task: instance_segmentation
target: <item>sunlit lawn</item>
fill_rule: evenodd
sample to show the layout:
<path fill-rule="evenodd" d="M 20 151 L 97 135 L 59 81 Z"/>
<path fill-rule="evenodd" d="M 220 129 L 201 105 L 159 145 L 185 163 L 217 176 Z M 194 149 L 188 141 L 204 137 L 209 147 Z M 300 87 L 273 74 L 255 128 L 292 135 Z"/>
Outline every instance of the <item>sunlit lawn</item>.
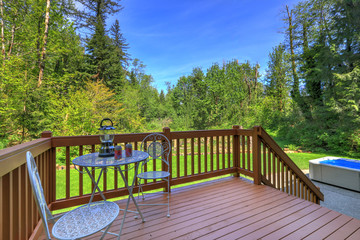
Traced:
<path fill-rule="evenodd" d="M 82 174 L 83 181 L 83 194 L 87 194 L 91 193 L 92 189 L 91 180 L 87 173 L 81 174 L 75 169 L 70 169 L 70 196 L 79 196 L 79 179 Z M 56 195 L 57 199 L 66 198 L 66 170 L 56 170 Z M 107 182 L 107 189 L 114 189 L 114 175 L 115 169 L 108 169 L 106 173 Z M 180 168 L 180 176 L 185 176 L 185 171 L 184 156 L 179 156 Z M 192 159 L 191 155 L 187 155 L 187 175 L 192 175 Z M 173 167 L 172 176 L 177 178 L 177 160 L 176 156 L 173 156 L 172 163 Z M 200 165 L 201 172 L 205 172 L 205 156 L 201 154 Z M 199 160 L 197 154 L 194 157 L 194 173 L 197 174 L 198 172 L 198 164 Z M 128 179 L 129 185 L 132 181 L 134 176 L 134 169 L 130 167 L 128 174 Z M 120 188 L 125 186 L 123 181 L 119 173 L 117 173 L 118 187 Z M 210 171 L 211 167 L 211 156 L 207 154 L 207 170 Z M 214 153 L 213 160 L 213 168 L 214 170 L 218 169 L 217 162 L 217 157 Z M 219 165 L 220 169 L 223 169 L 223 159 L 222 154 L 219 154 Z M 103 190 L 103 175 L 99 182 L 99 187 Z M 95 180 L 97 180 L 100 170 L 96 168 L 95 173 Z M 228 158 L 226 153 L 225 156 L 225 168 L 229 167 L 228 166 Z M 152 170 L 152 161 L 148 165 L 148 170 Z M 157 166 L 158 170 L 162 169 L 159 161 Z M 232 154 L 229 155 L 231 160 L 232 158 Z M 140 173 L 140 167 L 139 170 Z"/>
<path fill-rule="evenodd" d="M 288 155 L 295 163 L 300 169 L 305 170 L 309 168 L 309 160 L 328 156 L 347 157 L 332 154 L 322 153 L 288 153 Z M 65 178 L 66 170 L 57 170 L 56 173 L 57 177 L 56 182 L 56 195 L 57 199 L 65 198 Z M 78 171 L 74 169 L 70 169 L 70 196 L 79 196 L 79 179 L 81 175 Z M 92 187 L 90 177 L 86 173 L 82 175 L 83 181 L 83 194 L 87 194 L 91 193 Z M 109 168 L 106 174 L 107 180 L 107 189 L 114 189 L 114 170 Z M 191 176 L 192 170 L 192 160 L 191 155 L 187 155 L 187 174 Z M 177 161 L 176 156 L 173 156 L 172 165 L 173 163 L 173 170 L 172 174 L 174 178 L 177 177 Z M 180 176 L 185 176 L 184 167 L 184 156 L 180 156 L 179 163 L 180 161 Z M 194 173 L 197 174 L 198 172 L 198 157 L 196 154 L 194 157 Z M 130 184 L 133 179 L 134 173 L 134 169 L 130 169 L 128 172 L 128 180 Z M 118 172 L 118 188 L 124 187 L 123 180 Z M 207 157 L 207 170 L 210 171 L 211 167 L 211 157 L 209 154 Z M 205 172 L 204 159 L 204 155 L 201 155 L 201 172 Z M 223 162 L 222 153 L 219 156 L 219 163 L 220 169 L 223 169 Z M 213 157 L 214 168 L 212 169 L 217 170 L 217 159 L 215 154 Z M 225 168 L 229 167 L 228 166 L 228 157 L 225 153 Z M 103 189 L 103 176 L 102 176 L 99 183 L 100 188 Z M 95 172 L 95 179 L 97 180 L 98 175 L 100 172 L 99 168 Z M 230 163 L 232 167 L 232 153 L 230 156 L 231 161 Z M 252 169 L 252 162 L 250 162 L 250 169 Z M 245 162 L 247 161 L 247 157 L 245 153 Z M 149 170 L 151 170 L 151 163 L 149 167 Z M 160 163 L 158 167 L 160 167 Z"/>

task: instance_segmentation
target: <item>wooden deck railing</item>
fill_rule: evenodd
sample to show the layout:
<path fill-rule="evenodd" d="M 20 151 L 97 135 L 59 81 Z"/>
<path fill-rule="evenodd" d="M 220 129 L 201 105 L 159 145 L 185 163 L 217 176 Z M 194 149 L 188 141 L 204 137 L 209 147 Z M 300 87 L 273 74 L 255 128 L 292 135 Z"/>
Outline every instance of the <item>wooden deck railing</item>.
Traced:
<path fill-rule="evenodd" d="M 229 174 L 236 176 L 242 175 L 253 180 L 255 184 L 265 184 L 298 197 L 317 203 L 323 199 L 323 195 L 282 150 L 268 134 L 260 127 L 246 130 L 234 125 L 233 129 L 171 132 L 169 128 L 164 128 L 163 133 L 172 143 L 170 158 L 170 168 L 171 174 L 170 187 L 208 178 Z M 1 211 L 0 226 L 0 239 L 27 239 L 39 225 L 39 216 L 28 181 L 25 155 L 26 151 L 31 151 L 39 168 L 45 195 L 51 210 L 56 210 L 87 203 L 89 200 L 92 187 L 88 177 L 71 168 L 71 160 L 77 156 L 98 151 L 100 142 L 98 136 L 51 137 L 51 132 L 44 132 L 41 139 L 36 140 L 0 151 L 0 207 Z M 110 170 L 103 175 L 101 183 L 104 194 L 108 199 L 127 195 L 127 191 L 116 171 Z M 119 144 L 132 143 L 135 150 L 140 148 L 141 141 L 148 133 L 138 134 L 120 134 L 115 136 L 114 143 Z M 158 181 L 145 182 L 145 190 L 165 188 L 164 182 Z M 61 158 L 65 158 L 65 169 L 56 171 L 56 163 Z M 133 174 L 133 170 L 129 170 L 125 176 L 129 181 Z M 151 165 L 148 169 L 158 169 L 165 166 Z M 98 174 L 99 170 L 93 170 L 93 175 Z M 137 181 L 134 190 L 138 190 Z M 95 199 L 101 199 L 97 195 Z"/>
<path fill-rule="evenodd" d="M 258 172 L 259 181 L 260 181 L 266 185 L 276 188 L 291 195 L 293 195 L 306 200 L 320 204 L 320 200 L 324 200 L 324 196 L 320 191 L 302 171 L 298 167 L 278 145 L 266 132 L 262 127 L 254 127 L 254 134 L 259 135 L 259 144 L 257 144 L 255 153 L 262 154 L 262 158 L 257 155 L 258 161 L 257 159 L 258 165 L 262 167 Z"/>

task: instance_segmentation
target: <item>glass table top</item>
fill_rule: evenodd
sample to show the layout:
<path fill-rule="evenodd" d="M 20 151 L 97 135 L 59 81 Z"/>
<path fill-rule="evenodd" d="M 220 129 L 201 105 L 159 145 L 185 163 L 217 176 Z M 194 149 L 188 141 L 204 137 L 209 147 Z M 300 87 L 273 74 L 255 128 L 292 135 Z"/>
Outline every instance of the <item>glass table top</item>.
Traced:
<path fill-rule="evenodd" d="M 82 156 L 77 157 L 71 162 L 74 164 L 83 167 L 105 167 L 114 166 L 125 165 L 140 162 L 146 160 L 149 156 L 150 155 L 146 152 L 135 150 L 132 151 L 132 156 L 130 157 L 125 157 L 125 150 L 123 150 L 122 153 L 122 158 L 115 160 L 114 156 L 110 157 L 99 157 L 99 152 L 84 155 Z"/>

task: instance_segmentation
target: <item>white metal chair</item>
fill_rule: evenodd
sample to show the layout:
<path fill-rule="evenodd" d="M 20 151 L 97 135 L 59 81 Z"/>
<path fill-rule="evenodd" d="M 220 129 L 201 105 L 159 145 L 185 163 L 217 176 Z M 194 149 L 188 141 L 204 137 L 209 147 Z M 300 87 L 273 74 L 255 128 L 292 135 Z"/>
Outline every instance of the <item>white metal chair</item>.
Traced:
<path fill-rule="evenodd" d="M 153 133 L 146 136 L 143 140 L 141 146 L 141 150 L 146 152 L 149 154 L 149 158 L 143 162 L 141 168 L 141 172 L 137 176 L 139 179 L 139 195 L 141 192 L 143 200 L 145 200 L 145 195 L 143 191 L 142 184 L 142 180 L 150 180 L 159 179 L 167 181 L 167 192 L 162 192 L 167 194 L 167 203 L 150 204 L 141 203 L 137 205 L 146 205 L 150 206 L 163 205 L 168 205 L 168 212 L 167 217 L 170 217 L 170 208 L 169 199 L 170 191 L 169 184 L 170 180 L 169 161 L 169 157 L 171 149 L 171 144 L 167 137 L 161 134 L 157 133 Z M 152 169 L 152 171 L 145 171 L 145 165 L 151 161 L 157 161 L 162 164 L 157 167 L 158 169 Z M 162 169 L 163 162 L 167 167 L 167 171 L 163 171 L 163 169 L 159 170 L 160 166 Z"/>
<path fill-rule="evenodd" d="M 26 155 L 29 177 L 36 203 L 41 216 L 47 239 L 52 239 L 49 230 L 48 221 L 54 224 L 52 230 L 52 235 L 57 239 L 79 239 L 91 235 L 104 229 L 101 239 L 104 237 L 113 222 L 119 214 L 119 206 L 113 202 L 103 201 L 86 204 L 62 215 L 58 216 L 53 216 L 47 206 L 44 195 L 37 167 L 31 152 L 28 151 Z M 58 219 L 56 223 L 54 219 Z"/>

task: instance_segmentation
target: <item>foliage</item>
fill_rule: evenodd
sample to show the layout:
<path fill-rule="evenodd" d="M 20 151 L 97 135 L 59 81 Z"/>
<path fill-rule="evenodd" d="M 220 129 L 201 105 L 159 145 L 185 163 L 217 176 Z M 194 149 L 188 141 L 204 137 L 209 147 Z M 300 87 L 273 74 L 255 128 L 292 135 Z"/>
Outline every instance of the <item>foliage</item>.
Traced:
<path fill-rule="evenodd" d="M 329 0 L 301 1 L 292 9 L 286 8 L 284 19 L 285 40 L 269 53 L 269 60 L 265 76 L 260 76 L 260 65 L 244 61 L 231 60 L 222 64 L 215 63 L 205 70 L 200 67 L 194 67 L 190 75 L 180 77 L 173 85 L 168 82 L 168 90 L 159 92 L 153 85 L 153 77 L 146 73 L 146 65 L 137 58 L 132 59 L 127 52 L 129 45 L 121 32 L 119 21 L 110 26 L 106 26 L 106 18 L 115 13 L 121 13 L 121 1 L 103 0 L 78 0 L 75 5 L 71 0 L 51 0 L 49 31 L 46 47 L 46 59 L 41 58 L 45 25 L 46 0 L 3 1 L 1 46 L 0 71 L 0 148 L 39 138 L 41 131 L 50 130 L 56 135 L 79 135 L 96 134 L 100 120 L 105 117 L 112 118 L 119 132 L 161 131 L 165 125 L 175 130 L 230 128 L 234 125 L 240 125 L 246 128 L 261 125 L 294 146 L 317 151 L 331 151 L 358 156 L 360 147 L 360 2 L 352 0 Z M 45 67 L 41 87 L 37 84 L 41 64 Z"/>
<path fill-rule="evenodd" d="M 296 55 L 296 67 L 302 82 L 302 87 L 299 96 L 293 99 L 301 110 L 293 117 L 300 120 L 293 124 L 293 127 L 283 126 L 284 136 L 296 140 L 296 143 L 313 150 L 322 150 L 340 152 L 357 155 L 359 154 L 359 90 L 360 86 L 359 81 L 359 42 L 360 2 L 351 0 L 337 1 L 322 1 L 308 1 L 300 2 L 293 10 L 294 15 L 293 36 Z M 286 46 L 290 45 L 290 37 L 286 41 Z"/>
<path fill-rule="evenodd" d="M 52 116 L 57 119 L 57 125 L 52 127 L 55 135 L 91 135 L 98 134 L 99 123 L 103 118 L 108 117 L 112 119 L 116 122 L 119 122 L 119 118 L 123 113 L 124 110 L 121 103 L 118 102 L 115 97 L 115 93 L 108 88 L 101 82 L 89 82 L 84 90 L 82 89 L 71 92 L 68 97 L 58 97 L 56 103 L 52 108 L 56 114 Z M 56 98 L 56 96 L 51 96 L 52 98 Z"/>

